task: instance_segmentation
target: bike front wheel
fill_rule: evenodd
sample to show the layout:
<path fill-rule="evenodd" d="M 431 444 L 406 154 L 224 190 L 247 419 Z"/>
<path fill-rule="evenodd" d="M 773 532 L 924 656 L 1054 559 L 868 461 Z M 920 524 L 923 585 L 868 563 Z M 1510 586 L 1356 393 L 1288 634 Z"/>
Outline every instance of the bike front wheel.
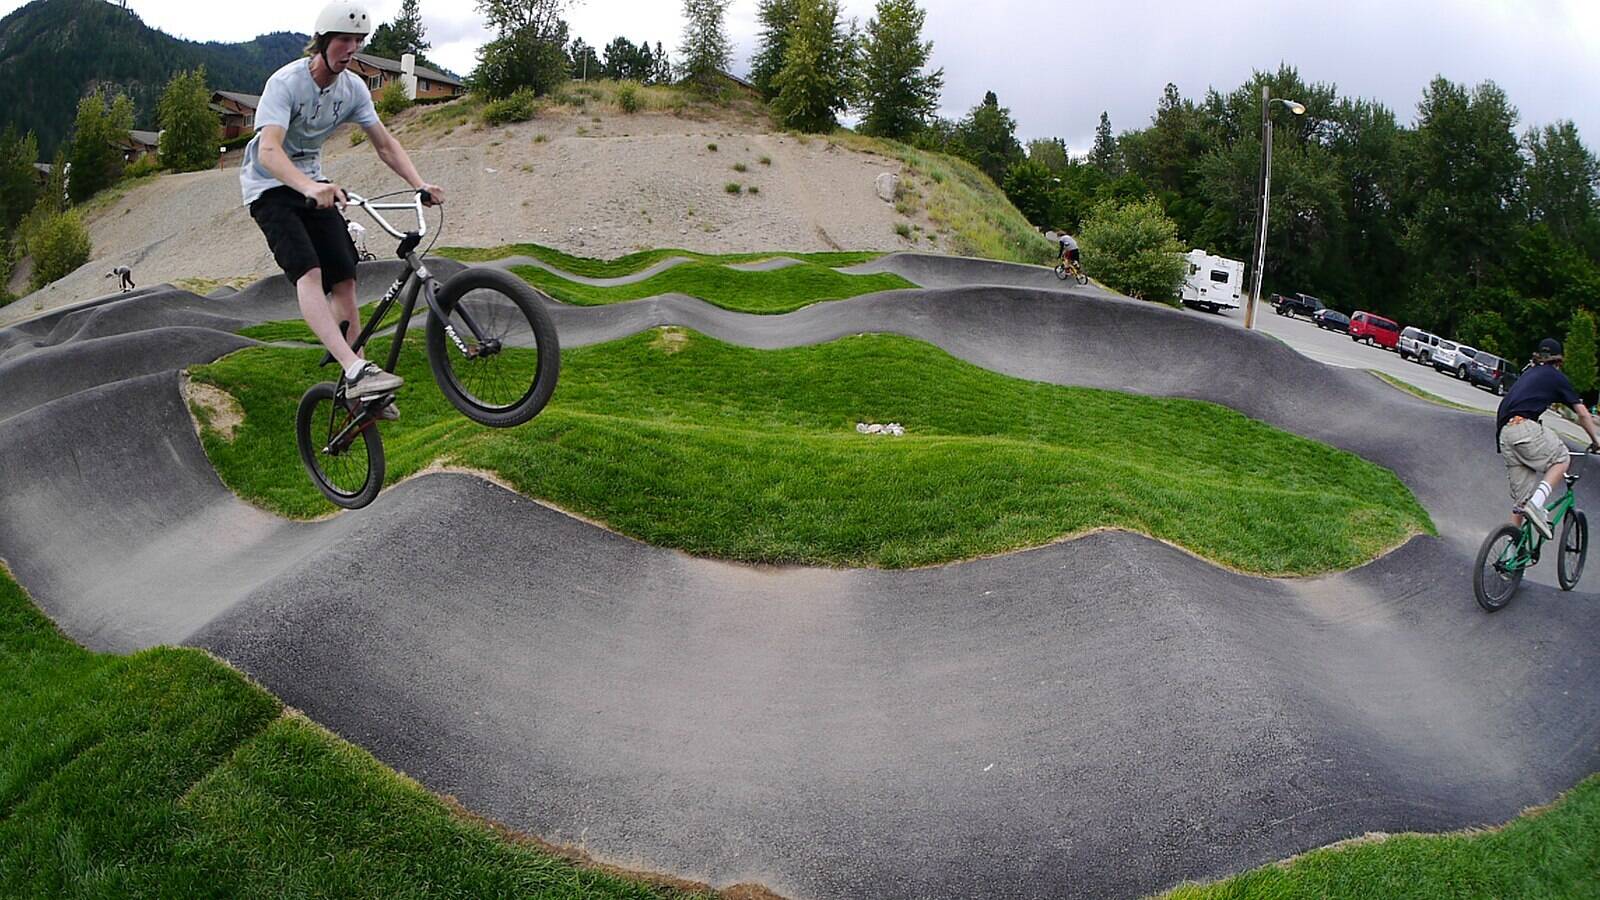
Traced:
<path fill-rule="evenodd" d="M 1586 559 L 1587 547 L 1587 525 L 1585 513 L 1578 510 L 1572 510 L 1565 520 L 1560 537 L 1560 549 L 1557 568 L 1559 585 L 1564 591 L 1569 591 L 1576 587 L 1582 572 Z"/>
<path fill-rule="evenodd" d="M 1495 612 L 1507 606 L 1523 577 L 1524 563 L 1519 552 L 1522 529 L 1508 524 L 1500 527 L 1486 538 L 1477 555 L 1473 578 L 1474 595 L 1479 605 L 1487 612 Z"/>
<path fill-rule="evenodd" d="M 381 489 L 385 471 L 385 459 L 381 439 L 375 422 L 369 418 L 363 423 L 355 423 L 356 416 L 337 398 L 336 385 L 324 382 L 313 386 L 301 397 L 296 420 L 296 438 L 301 460 L 319 491 L 333 503 L 347 509 L 358 509 L 370 504 Z"/>
<path fill-rule="evenodd" d="M 444 282 L 437 299 L 448 320 L 430 314 L 427 326 L 427 349 L 434 376 L 446 398 L 469 419 L 492 427 L 512 427 L 529 421 L 543 409 L 553 394 L 559 376 L 560 356 L 556 329 L 537 292 L 519 277 L 498 269 L 468 268 Z"/>
<path fill-rule="evenodd" d="M 1068 278 L 1068 271 L 1065 264 L 1058 264 L 1054 267 L 1054 272 L 1057 278 L 1064 281 Z"/>

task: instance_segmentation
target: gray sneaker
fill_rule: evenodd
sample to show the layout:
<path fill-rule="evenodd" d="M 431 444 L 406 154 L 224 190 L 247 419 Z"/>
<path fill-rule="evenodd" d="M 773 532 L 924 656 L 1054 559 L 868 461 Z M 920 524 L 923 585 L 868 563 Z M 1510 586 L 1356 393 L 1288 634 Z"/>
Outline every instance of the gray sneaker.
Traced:
<path fill-rule="evenodd" d="M 1535 531 L 1545 540 L 1550 540 L 1553 536 L 1553 530 L 1549 520 L 1548 511 L 1540 504 L 1530 502 L 1525 504 L 1523 512 L 1528 521 Z"/>
<path fill-rule="evenodd" d="M 362 369 L 356 378 L 346 382 L 346 396 L 363 399 L 382 394 L 396 392 L 403 384 L 403 379 L 399 376 L 385 371 L 369 361 Z"/>

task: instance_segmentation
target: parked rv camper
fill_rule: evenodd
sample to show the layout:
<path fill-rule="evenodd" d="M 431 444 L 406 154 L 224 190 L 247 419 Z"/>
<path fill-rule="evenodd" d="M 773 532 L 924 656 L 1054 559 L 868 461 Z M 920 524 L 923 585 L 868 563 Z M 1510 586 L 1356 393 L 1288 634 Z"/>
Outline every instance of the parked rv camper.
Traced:
<path fill-rule="evenodd" d="M 1197 249 L 1187 253 L 1185 274 L 1179 297 L 1183 304 L 1215 312 L 1225 308 L 1236 309 L 1241 305 L 1244 266 L 1243 262 L 1209 254 Z"/>

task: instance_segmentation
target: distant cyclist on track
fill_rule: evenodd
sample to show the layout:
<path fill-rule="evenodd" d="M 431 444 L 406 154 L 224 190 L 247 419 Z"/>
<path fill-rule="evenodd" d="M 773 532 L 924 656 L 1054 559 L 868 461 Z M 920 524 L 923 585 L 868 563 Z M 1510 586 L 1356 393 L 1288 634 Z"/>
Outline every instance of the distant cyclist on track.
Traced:
<path fill-rule="evenodd" d="M 1079 258 L 1079 249 L 1077 241 L 1071 235 L 1064 232 L 1060 232 L 1057 239 L 1060 246 L 1059 259 L 1075 269 L 1081 269 Z"/>
<path fill-rule="evenodd" d="M 276 260 L 297 292 L 300 310 L 307 324 L 345 372 L 347 396 L 353 400 L 394 392 L 403 379 L 363 360 L 349 345 L 360 332 L 356 299 L 357 252 L 337 206 L 346 198 L 341 188 L 322 177 L 321 145 L 340 124 L 352 121 L 359 125 L 384 163 L 414 188 L 426 190 L 432 203 L 442 203 L 444 190 L 423 180 L 404 149 L 379 120 L 367 84 L 347 69 L 374 26 L 366 6 L 356 0 L 332 0 L 318 16 L 306 59 L 297 60 L 277 70 L 265 84 L 256 114 L 257 136 L 247 145 L 240 174 L 244 202 L 264 234 Z M 399 416 L 391 403 L 378 417 L 388 419 Z"/>
<path fill-rule="evenodd" d="M 1553 534 L 1545 504 L 1569 467 L 1568 447 L 1556 432 L 1538 418 L 1554 404 L 1561 403 L 1572 408 L 1591 441 L 1590 452 L 1600 450 L 1600 434 L 1593 419 L 1561 367 L 1564 361 L 1564 348 L 1557 339 L 1547 338 L 1539 343 L 1531 365 L 1516 381 L 1499 406 L 1497 416 L 1497 449 L 1504 457 L 1513 504 L 1512 525 L 1519 525 L 1524 514 L 1534 529 L 1547 541 Z"/>

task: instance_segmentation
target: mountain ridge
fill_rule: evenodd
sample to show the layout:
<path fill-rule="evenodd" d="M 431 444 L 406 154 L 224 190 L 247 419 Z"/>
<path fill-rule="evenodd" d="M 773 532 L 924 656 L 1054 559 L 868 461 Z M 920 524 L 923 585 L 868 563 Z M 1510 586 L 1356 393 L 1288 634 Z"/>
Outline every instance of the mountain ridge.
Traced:
<path fill-rule="evenodd" d="M 38 136 L 41 160 L 48 160 L 71 132 L 79 100 L 96 87 L 107 86 L 126 92 L 135 104 L 135 128 L 157 131 L 156 104 L 171 75 L 204 65 L 210 89 L 257 93 L 273 71 L 300 54 L 308 36 L 290 32 L 274 32 L 244 43 L 198 42 L 178 38 L 146 25 L 135 12 L 101 0 L 36 0 L 0 19 L 0 82 L 8 86 L 7 102 L 0 106 L 0 131 L 9 126 Z"/>

